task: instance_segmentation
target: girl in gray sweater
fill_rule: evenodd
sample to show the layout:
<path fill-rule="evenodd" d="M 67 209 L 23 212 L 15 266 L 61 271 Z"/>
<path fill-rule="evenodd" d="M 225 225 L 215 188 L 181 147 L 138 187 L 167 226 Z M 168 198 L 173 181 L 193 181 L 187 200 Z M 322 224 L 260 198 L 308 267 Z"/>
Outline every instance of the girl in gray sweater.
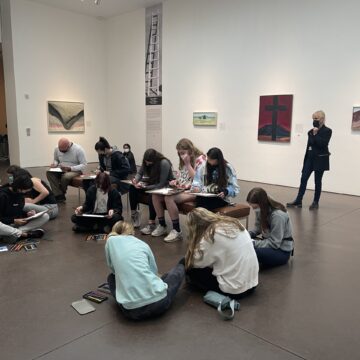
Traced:
<path fill-rule="evenodd" d="M 290 219 L 286 209 L 282 204 L 274 200 L 268 195 L 264 189 L 260 188 L 253 188 L 249 193 L 246 200 L 255 212 L 255 224 L 254 229 L 249 232 L 253 241 L 258 260 L 262 268 L 278 266 L 286 264 L 293 252 L 294 246 L 292 235 L 292 228 Z"/>

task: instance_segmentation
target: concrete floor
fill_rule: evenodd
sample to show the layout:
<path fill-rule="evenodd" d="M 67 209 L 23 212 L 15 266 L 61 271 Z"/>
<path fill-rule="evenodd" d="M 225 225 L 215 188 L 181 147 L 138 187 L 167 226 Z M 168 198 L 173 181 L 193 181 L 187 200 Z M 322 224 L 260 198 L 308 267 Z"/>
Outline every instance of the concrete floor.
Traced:
<path fill-rule="evenodd" d="M 360 323 L 359 300 L 360 284 L 356 277 L 360 270 L 360 245 L 358 237 L 360 230 L 360 201 L 358 197 L 324 193 L 318 211 L 310 213 L 307 207 L 289 210 L 293 224 L 296 247 L 294 259 L 286 266 L 260 273 L 260 283 L 254 295 L 241 301 L 242 308 L 233 321 L 225 322 L 218 317 L 216 310 L 203 303 L 201 294 L 192 292 L 184 285 L 171 309 L 159 319 L 138 323 L 129 322 L 120 314 L 114 300 L 110 299 L 102 304 L 95 304 L 96 311 L 80 317 L 69 305 L 106 280 L 108 272 L 104 257 L 103 243 L 85 242 L 85 235 L 72 233 L 70 217 L 78 203 L 77 190 L 69 189 L 67 203 L 60 206 L 60 216 L 46 225 L 46 235 L 35 252 L 0 253 L 0 325 L 0 356 L 1 360 L 40 359 L 127 359 L 194 359 L 198 360 L 225 359 L 360 359 L 358 352 Z M 161 273 L 165 272 L 184 255 L 185 242 L 166 244 L 160 239 L 138 234 L 153 250 Z M 293 200 L 297 189 L 267 185 L 263 186 L 274 198 L 282 202 Z M 243 203 L 250 188 L 261 184 L 240 181 L 241 193 L 237 200 Z M 30 169 L 33 175 L 45 177 L 45 168 Z M 308 191 L 303 204 L 311 204 L 312 191 Z M 143 223 L 146 223 L 146 208 L 142 207 Z M 250 225 L 254 219 L 251 213 Z"/>

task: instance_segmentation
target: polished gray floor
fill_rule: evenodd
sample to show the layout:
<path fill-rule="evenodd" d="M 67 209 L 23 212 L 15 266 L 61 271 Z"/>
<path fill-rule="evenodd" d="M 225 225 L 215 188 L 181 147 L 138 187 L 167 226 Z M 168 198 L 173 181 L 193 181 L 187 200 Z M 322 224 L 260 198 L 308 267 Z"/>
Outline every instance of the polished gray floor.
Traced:
<path fill-rule="evenodd" d="M 1 360 L 20 359 L 134 359 L 320 359 L 359 359 L 360 312 L 359 308 L 360 284 L 357 277 L 360 272 L 360 245 L 359 241 L 360 223 L 360 201 L 358 197 L 324 193 L 319 211 L 311 212 L 307 208 L 290 210 L 296 242 L 295 258 L 286 266 L 260 273 L 260 283 L 254 295 L 241 301 L 241 310 L 233 321 L 225 322 L 218 318 L 216 310 L 202 303 L 201 294 L 191 291 L 184 285 L 171 309 L 160 319 L 138 323 L 129 322 L 121 316 L 114 301 L 110 300 L 95 306 L 97 311 L 80 317 L 70 306 L 71 302 L 81 299 L 82 295 L 106 280 L 108 272 L 104 258 L 103 243 L 85 242 L 85 236 L 71 232 L 70 217 L 78 203 L 77 189 L 69 189 L 67 204 L 61 205 L 60 216 L 46 225 L 47 233 L 36 252 L 0 253 L 1 280 L 0 285 L 0 356 Z M 185 242 L 165 244 L 161 238 L 137 235 L 150 245 L 156 257 L 160 272 L 166 272 L 184 254 Z M 243 202 L 252 186 L 263 186 L 273 197 L 282 202 L 293 200 L 296 189 L 240 181 L 241 193 L 237 200 Z M 309 206 L 313 193 L 309 190 L 303 203 Z M 44 169 L 31 169 L 34 175 L 44 176 Z M 143 206 L 142 217 L 145 225 L 147 211 Z M 126 205 L 125 195 L 122 202 Z M 254 221 L 251 214 L 250 224 Z"/>

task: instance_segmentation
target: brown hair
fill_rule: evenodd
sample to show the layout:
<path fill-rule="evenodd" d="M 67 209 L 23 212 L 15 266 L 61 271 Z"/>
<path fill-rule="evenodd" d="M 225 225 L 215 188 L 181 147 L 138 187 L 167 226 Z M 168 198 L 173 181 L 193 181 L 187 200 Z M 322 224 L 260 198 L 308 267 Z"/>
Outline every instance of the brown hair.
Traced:
<path fill-rule="evenodd" d="M 177 143 L 176 148 L 178 152 L 179 160 L 179 167 L 180 171 L 184 166 L 184 163 L 182 159 L 179 154 L 179 151 L 182 150 L 188 151 L 190 158 L 190 162 L 192 167 L 194 168 L 195 166 L 195 161 L 199 156 L 203 155 L 203 152 L 201 151 L 196 147 L 194 145 L 191 140 L 190 140 L 186 138 L 183 138 Z"/>
<path fill-rule="evenodd" d="M 110 176 L 104 172 L 100 172 L 96 177 L 95 181 L 96 187 L 101 189 L 104 193 L 109 193 L 111 189 L 111 185 Z"/>
<path fill-rule="evenodd" d="M 259 187 L 254 188 L 248 193 L 246 201 L 249 203 L 256 204 L 260 207 L 260 222 L 262 230 L 270 229 L 269 218 L 270 213 L 274 210 L 280 210 L 287 213 L 285 206 L 279 202 L 278 202 L 273 199 L 267 194 L 265 190 Z"/>
<path fill-rule="evenodd" d="M 185 263 L 187 270 L 193 266 L 195 253 L 199 253 L 203 255 L 199 248 L 200 241 L 203 239 L 210 242 L 214 242 L 214 235 L 217 227 L 221 227 L 223 232 L 230 237 L 233 237 L 237 232 L 245 230 L 245 229 L 238 219 L 214 213 L 204 208 L 199 207 L 194 209 L 187 215 L 188 235 L 188 245 L 185 257 Z"/>

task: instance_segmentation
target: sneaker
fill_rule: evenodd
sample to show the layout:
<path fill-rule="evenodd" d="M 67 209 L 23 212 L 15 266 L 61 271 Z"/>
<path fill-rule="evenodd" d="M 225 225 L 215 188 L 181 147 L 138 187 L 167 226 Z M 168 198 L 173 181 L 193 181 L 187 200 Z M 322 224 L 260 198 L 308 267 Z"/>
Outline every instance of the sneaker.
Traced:
<path fill-rule="evenodd" d="M 154 229 L 156 230 L 152 231 L 151 235 L 155 237 L 163 236 L 163 235 L 167 234 L 167 227 L 161 226 L 160 224 Z"/>
<path fill-rule="evenodd" d="M 319 208 L 319 204 L 316 202 L 314 202 L 310 205 L 309 210 L 314 210 Z"/>
<path fill-rule="evenodd" d="M 139 211 L 137 211 L 131 215 L 131 217 L 133 224 L 134 228 L 139 228 L 141 223 L 141 220 Z"/>
<path fill-rule="evenodd" d="M 177 230 L 173 229 L 170 232 L 164 239 L 165 242 L 174 242 L 180 240 L 182 240 L 182 235 L 181 230 L 179 233 Z"/>
<path fill-rule="evenodd" d="M 35 230 L 27 231 L 27 234 L 30 239 L 31 238 L 40 238 L 44 235 L 45 231 L 42 229 L 33 229 Z"/>
<path fill-rule="evenodd" d="M 295 200 L 295 201 L 287 203 L 286 206 L 286 207 L 290 208 L 293 207 L 302 208 L 302 202 L 300 201 Z"/>
<path fill-rule="evenodd" d="M 155 224 L 148 224 L 148 225 L 140 230 L 141 233 L 145 235 L 149 235 L 155 230 L 156 226 Z"/>

